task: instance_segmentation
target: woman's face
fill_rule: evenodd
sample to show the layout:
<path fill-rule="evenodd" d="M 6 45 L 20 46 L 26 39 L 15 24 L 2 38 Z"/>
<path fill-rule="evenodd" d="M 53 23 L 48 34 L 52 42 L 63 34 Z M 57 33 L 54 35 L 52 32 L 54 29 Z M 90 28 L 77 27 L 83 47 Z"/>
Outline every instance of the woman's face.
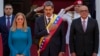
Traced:
<path fill-rule="evenodd" d="M 22 15 L 18 15 L 20 16 L 17 16 L 16 21 L 17 25 L 23 25 L 24 21 L 24 17 Z"/>

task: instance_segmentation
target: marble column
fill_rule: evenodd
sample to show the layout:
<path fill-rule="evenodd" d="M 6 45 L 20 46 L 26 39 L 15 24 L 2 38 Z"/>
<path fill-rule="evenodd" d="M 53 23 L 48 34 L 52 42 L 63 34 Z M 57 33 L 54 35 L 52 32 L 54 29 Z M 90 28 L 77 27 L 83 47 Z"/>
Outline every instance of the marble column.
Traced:
<path fill-rule="evenodd" d="M 96 18 L 98 22 L 99 30 L 99 41 L 100 39 L 100 0 L 94 0 L 96 1 L 95 5 L 96 3 Z M 99 49 L 98 56 L 100 56 L 100 40 L 99 43 Z"/>
<path fill-rule="evenodd" d="M 0 0 L 0 17 L 3 16 L 4 12 L 3 11 L 4 0 Z"/>

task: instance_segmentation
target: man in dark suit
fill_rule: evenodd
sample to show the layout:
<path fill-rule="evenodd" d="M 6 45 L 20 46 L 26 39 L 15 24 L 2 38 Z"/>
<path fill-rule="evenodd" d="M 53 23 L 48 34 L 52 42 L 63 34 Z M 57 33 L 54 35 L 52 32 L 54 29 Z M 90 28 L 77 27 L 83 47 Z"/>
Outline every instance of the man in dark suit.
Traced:
<path fill-rule="evenodd" d="M 13 13 L 13 9 L 11 4 L 6 4 L 4 8 L 5 15 L 1 17 L 0 18 L 0 32 L 2 36 L 3 50 L 3 56 L 9 56 L 9 51 L 10 53 L 8 45 L 8 40 L 9 30 L 12 24 L 14 17 L 12 14 Z"/>
<path fill-rule="evenodd" d="M 98 24 L 96 20 L 88 17 L 89 12 L 87 6 L 83 5 L 84 6 L 81 6 L 79 10 L 81 10 L 79 12 L 81 16 L 80 18 L 73 20 L 72 25 L 71 23 L 70 36 L 70 42 L 69 40 L 70 47 L 70 51 L 72 56 L 97 56 L 99 43 L 99 33 Z"/>
<path fill-rule="evenodd" d="M 35 38 L 38 38 L 39 39 L 44 36 L 48 36 L 51 30 L 51 29 L 55 29 L 56 27 L 56 25 L 52 25 L 48 28 L 46 28 L 47 24 L 48 26 L 49 20 L 52 20 L 54 16 L 53 11 L 54 11 L 54 7 L 52 2 L 50 1 L 46 1 L 44 4 L 44 15 L 43 15 L 36 19 L 35 24 L 35 31 L 34 29 L 35 33 Z M 64 34 L 63 30 L 64 32 L 63 27 L 63 21 L 60 26 L 58 28 L 55 33 L 51 38 L 44 51 L 40 53 L 40 56 L 62 56 L 64 54 L 65 50 L 65 39 Z"/>
<path fill-rule="evenodd" d="M 31 27 L 32 36 L 33 40 L 32 42 L 34 42 L 32 43 L 37 45 L 38 40 L 34 38 L 34 31 L 35 19 L 39 17 L 41 14 L 42 13 L 38 13 L 38 12 L 43 10 L 43 6 L 42 6 L 35 8 L 34 7 L 33 5 L 29 13 L 27 13 L 26 17 L 28 26 Z M 34 50 L 33 49 L 33 51 L 34 51 Z"/>

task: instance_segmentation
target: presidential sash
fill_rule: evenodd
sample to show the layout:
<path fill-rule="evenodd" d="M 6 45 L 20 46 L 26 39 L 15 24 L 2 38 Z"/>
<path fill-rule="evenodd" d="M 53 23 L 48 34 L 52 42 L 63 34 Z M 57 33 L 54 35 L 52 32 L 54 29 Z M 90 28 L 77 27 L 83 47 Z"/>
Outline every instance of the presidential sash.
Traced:
<path fill-rule="evenodd" d="M 46 26 L 47 30 L 51 25 L 56 24 L 57 26 L 55 30 L 51 30 L 48 36 L 47 37 L 43 36 L 45 37 L 41 37 L 39 44 L 38 56 L 40 56 L 40 53 L 44 51 L 50 41 L 52 37 L 56 31 L 58 27 L 59 27 L 62 22 L 62 18 L 56 15 L 53 15 L 55 16 L 51 19 L 50 23 Z"/>

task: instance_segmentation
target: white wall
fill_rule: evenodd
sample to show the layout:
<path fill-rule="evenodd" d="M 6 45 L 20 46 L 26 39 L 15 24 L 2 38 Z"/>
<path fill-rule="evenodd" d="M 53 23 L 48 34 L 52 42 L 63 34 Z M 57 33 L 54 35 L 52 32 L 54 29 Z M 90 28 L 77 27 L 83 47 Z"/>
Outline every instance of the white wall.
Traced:
<path fill-rule="evenodd" d="M 96 2 L 96 18 L 98 22 L 99 28 L 99 41 L 100 39 L 100 0 L 95 0 Z M 100 40 L 99 43 L 99 51 L 98 56 L 100 56 Z"/>
<path fill-rule="evenodd" d="M 0 17 L 3 16 L 4 12 L 3 14 L 3 7 L 4 1 L 2 0 L 0 0 Z"/>

